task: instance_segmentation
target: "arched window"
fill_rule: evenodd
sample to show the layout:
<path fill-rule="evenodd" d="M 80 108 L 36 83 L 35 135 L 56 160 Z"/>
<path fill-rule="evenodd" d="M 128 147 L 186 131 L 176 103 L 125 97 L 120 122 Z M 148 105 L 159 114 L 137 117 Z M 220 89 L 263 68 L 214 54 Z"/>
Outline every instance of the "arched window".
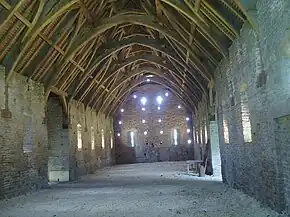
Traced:
<path fill-rule="evenodd" d="M 111 149 L 113 148 L 114 144 L 113 139 L 113 135 L 111 130 L 110 132 L 110 137 Z"/>
<path fill-rule="evenodd" d="M 91 149 L 94 150 L 95 148 L 95 140 L 94 129 L 95 128 L 91 127 Z"/>
<path fill-rule="evenodd" d="M 180 130 L 176 128 L 172 129 L 172 142 L 174 145 L 178 145 L 180 142 Z"/>
<path fill-rule="evenodd" d="M 207 143 L 208 137 L 207 127 L 206 124 L 204 129 L 205 135 L 205 143 Z"/>
<path fill-rule="evenodd" d="M 104 131 L 105 130 L 101 129 L 101 145 L 104 150 L 105 147 L 105 138 Z"/>
<path fill-rule="evenodd" d="M 134 132 L 130 132 L 130 138 L 131 146 L 134 147 L 135 145 L 135 133 Z"/>
<path fill-rule="evenodd" d="M 82 148 L 82 132 L 81 125 L 79 124 L 77 124 L 77 144 L 78 150 L 81 150 Z"/>
<path fill-rule="evenodd" d="M 250 119 L 250 114 L 248 102 L 248 97 L 246 93 L 243 93 L 242 97 L 241 95 L 242 100 L 241 105 L 241 110 L 242 124 L 243 130 L 244 142 L 248 143 L 252 142 L 251 124 Z"/>
<path fill-rule="evenodd" d="M 203 142 L 203 129 L 201 125 L 200 130 L 200 144 L 203 144 L 204 140 Z"/>
<path fill-rule="evenodd" d="M 174 129 L 173 133 L 174 145 L 178 145 L 178 139 L 177 141 L 178 137 L 178 133 L 177 129 Z"/>
<path fill-rule="evenodd" d="M 227 120 L 225 115 L 223 115 L 223 129 L 224 139 L 224 143 L 227 144 L 229 143 L 229 131 L 228 124 L 228 120 Z"/>
<path fill-rule="evenodd" d="M 128 132 L 127 133 L 127 138 L 128 146 L 133 147 L 135 147 L 136 143 L 136 135 L 134 131 L 130 131 Z"/>

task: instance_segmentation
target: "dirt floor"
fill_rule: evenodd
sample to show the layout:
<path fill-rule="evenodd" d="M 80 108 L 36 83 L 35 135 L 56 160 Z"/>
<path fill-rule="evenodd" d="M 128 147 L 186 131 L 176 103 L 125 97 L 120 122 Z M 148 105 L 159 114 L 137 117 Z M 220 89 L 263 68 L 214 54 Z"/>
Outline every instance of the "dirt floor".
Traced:
<path fill-rule="evenodd" d="M 140 164 L 116 166 L 98 171 L 96 174 L 88 176 L 77 182 L 54 185 L 49 189 L 23 196 L 0 202 L 0 217 L 104 217 L 170 217 L 174 216 L 185 217 L 265 217 L 277 217 L 280 215 L 269 209 L 265 208 L 261 208 L 258 202 L 236 190 L 229 188 L 222 184 L 219 177 L 211 177 L 201 178 L 191 175 L 186 174 L 186 167 L 185 162 L 169 162 L 165 163 Z"/>

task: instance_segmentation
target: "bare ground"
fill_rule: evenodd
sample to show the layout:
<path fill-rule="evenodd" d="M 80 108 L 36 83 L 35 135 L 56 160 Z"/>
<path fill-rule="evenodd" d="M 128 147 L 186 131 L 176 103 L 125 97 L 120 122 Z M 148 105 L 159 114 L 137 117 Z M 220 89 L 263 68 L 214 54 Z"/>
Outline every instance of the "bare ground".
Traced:
<path fill-rule="evenodd" d="M 163 163 L 141 164 L 115 166 L 98 171 L 96 174 L 88 176 L 77 182 L 55 185 L 50 189 L 0 202 L 0 217 L 109 217 L 171 217 L 175 216 L 184 217 L 277 217 L 280 215 L 269 209 L 260 207 L 260 204 L 255 200 L 234 189 L 229 188 L 222 184 L 219 177 L 213 177 L 199 178 L 194 176 L 190 176 L 185 173 L 186 169 L 185 162 L 167 162 Z"/>

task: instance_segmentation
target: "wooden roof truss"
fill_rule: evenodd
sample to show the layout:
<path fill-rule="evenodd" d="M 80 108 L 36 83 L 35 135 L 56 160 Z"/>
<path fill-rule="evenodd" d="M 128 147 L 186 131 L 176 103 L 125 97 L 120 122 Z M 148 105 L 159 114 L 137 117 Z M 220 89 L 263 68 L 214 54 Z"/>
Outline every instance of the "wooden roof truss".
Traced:
<path fill-rule="evenodd" d="M 109 115 L 113 115 L 117 109 L 134 89 L 145 83 L 144 74 L 154 74 L 153 82 L 168 88 L 184 101 L 187 107 L 193 109 L 202 96 L 208 94 L 208 83 L 214 81 L 213 72 L 222 58 L 227 56 L 227 49 L 235 38 L 239 37 L 239 30 L 244 22 L 251 21 L 245 9 L 239 0 L 92 0 L 20 0 L 16 1 L 0 0 L 0 63 L 7 67 L 7 82 L 16 73 L 26 75 L 31 79 L 44 84 L 47 97 L 52 92 L 59 95 L 65 100 L 69 101 L 75 99 Z"/>

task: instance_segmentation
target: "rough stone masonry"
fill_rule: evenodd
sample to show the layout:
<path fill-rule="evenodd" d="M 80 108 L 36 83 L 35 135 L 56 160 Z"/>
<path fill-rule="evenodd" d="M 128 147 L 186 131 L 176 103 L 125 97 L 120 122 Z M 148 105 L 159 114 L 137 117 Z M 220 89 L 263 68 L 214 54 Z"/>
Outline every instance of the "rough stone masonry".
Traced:
<path fill-rule="evenodd" d="M 258 0 L 256 6 L 249 13 L 254 24 L 254 28 L 247 23 L 243 26 L 240 37 L 234 41 L 230 48 L 228 57 L 222 59 L 215 73 L 216 83 L 216 120 L 209 117 L 213 106 L 209 109 L 207 100 L 204 96 L 192 115 L 194 133 L 193 138 L 194 145 L 193 154 L 195 159 L 200 158 L 204 150 L 208 132 L 216 132 L 215 120 L 217 121 L 221 154 L 221 168 L 224 182 L 230 186 L 240 189 L 278 211 L 290 211 L 290 143 L 290 34 L 289 30 L 290 10 L 290 0 Z M 46 99 L 44 92 L 44 85 L 33 81 L 17 73 L 13 73 L 9 83 L 5 82 L 5 67 L 0 65 L 0 198 L 11 197 L 44 187 L 51 181 L 63 181 L 74 180 L 97 169 L 114 163 L 115 149 L 113 119 L 107 117 L 103 114 L 74 100 L 65 109 L 60 99 L 52 94 Z M 25 57 L 20 62 L 30 60 L 22 74 L 26 74 L 37 59 Z M 6 54 L 14 44 L 7 41 L 10 37 L 5 37 L 4 44 Z M 23 24 L 16 25 L 10 33 L 17 39 L 16 34 Z M 6 63 L 17 58 L 13 58 L 16 52 L 4 59 Z M 144 162 L 148 159 L 139 157 L 137 161 Z M 218 154 L 216 149 L 212 149 L 213 156 Z M 41 74 L 42 69 L 37 67 L 37 74 Z M 135 162 L 137 158 L 131 158 L 128 162 Z M 58 53 L 51 56 L 57 60 Z M 154 152 L 152 159 L 156 160 Z M 211 136 L 212 141 L 217 139 Z M 170 150 L 169 154 L 176 152 Z M 51 38 L 57 38 L 55 34 Z M 51 69 L 44 67 L 47 71 Z M 21 35 L 26 34 L 20 31 Z"/>
<path fill-rule="evenodd" d="M 46 187 L 49 181 L 69 181 L 74 180 L 81 176 L 92 172 L 101 167 L 112 164 L 114 159 L 113 121 L 102 114 L 97 115 L 97 111 L 90 108 L 86 108 L 83 104 L 74 101 L 70 104 L 69 111 L 69 115 L 65 114 L 63 107 L 58 97 L 50 96 L 47 102 L 44 96 L 44 89 L 42 84 L 38 84 L 21 75 L 15 74 L 9 84 L 5 84 L 5 68 L 0 65 L 0 106 L 1 110 L 0 127 L 0 198 L 5 198 L 22 194 L 41 188 Z M 77 125 L 81 125 L 81 138 L 82 148 L 78 150 Z M 103 130 L 104 141 L 103 148 L 101 142 L 101 130 Z"/>
<path fill-rule="evenodd" d="M 193 132 L 191 114 L 186 108 L 180 99 L 175 96 L 171 91 L 159 85 L 153 84 L 148 84 L 148 85 L 140 87 L 131 95 L 119 110 L 115 125 L 116 130 L 120 133 L 120 137 L 117 137 L 116 162 L 121 163 L 172 161 L 193 159 L 194 155 L 193 144 Z M 178 129 L 178 145 L 174 145 L 173 130 L 174 128 Z M 131 143 L 130 132 L 134 132 L 134 137 L 135 143 L 133 148 Z M 146 105 L 143 106 L 140 101 L 143 96 L 147 99 Z M 159 96 L 163 98 L 162 103 L 159 105 L 155 99 Z M 121 121 L 122 125 L 119 125 L 119 121 Z M 136 99 L 132 96 L 137 95 Z M 145 130 L 148 134 L 144 135 Z M 159 106 L 161 110 L 157 110 Z M 145 107 L 145 111 L 141 110 Z M 120 109 L 124 109 L 123 113 Z M 186 118 L 190 118 L 187 122 Z M 190 133 L 186 131 L 190 129 Z M 188 144 L 188 140 L 190 140 L 190 144 Z M 168 96 L 165 95 L 167 92 Z"/>
<path fill-rule="evenodd" d="M 216 73 L 217 82 L 217 106 L 223 178 L 224 182 L 235 188 L 241 189 L 248 194 L 279 211 L 290 209 L 290 180 L 289 141 L 289 129 L 290 99 L 289 95 L 290 87 L 290 57 L 289 53 L 290 43 L 289 27 L 290 11 L 290 2 L 286 0 L 259 0 L 256 6 L 256 12 L 252 13 L 256 24 L 256 31 L 245 24 L 241 31 L 241 38 L 234 41 L 230 49 L 228 59 L 223 59 Z"/>

